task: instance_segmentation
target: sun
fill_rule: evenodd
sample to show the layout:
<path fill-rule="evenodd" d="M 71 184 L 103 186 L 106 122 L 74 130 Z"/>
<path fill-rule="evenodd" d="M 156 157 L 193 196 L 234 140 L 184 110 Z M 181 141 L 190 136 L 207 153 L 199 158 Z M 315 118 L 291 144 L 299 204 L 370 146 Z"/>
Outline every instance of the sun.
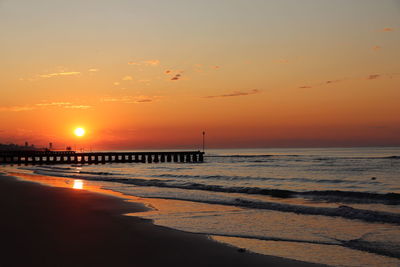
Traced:
<path fill-rule="evenodd" d="M 85 129 L 78 127 L 80 128 L 76 128 L 74 131 L 74 134 L 79 137 L 81 137 L 85 135 Z"/>

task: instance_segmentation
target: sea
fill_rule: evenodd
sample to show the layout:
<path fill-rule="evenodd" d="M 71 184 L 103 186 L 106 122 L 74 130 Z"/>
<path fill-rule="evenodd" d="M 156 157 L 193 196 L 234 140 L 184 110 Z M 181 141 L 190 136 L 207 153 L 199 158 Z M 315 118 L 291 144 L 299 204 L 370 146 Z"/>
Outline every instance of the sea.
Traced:
<path fill-rule="evenodd" d="M 376 147 L 372 148 L 322 148 L 214 149 L 206 150 L 204 163 L 120 163 L 89 165 L 13 166 L 7 167 L 10 172 L 32 175 L 37 182 L 53 185 L 56 180 L 66 187 L 89 190 L 93 187 L 116 193 L 131 201 L 145 203 L 150 211 L 128 214 L 152 220 L 154 224 L 189 232 L 204 234 L 216 241 L 252 252 L 335 266 L 400 266 L 400 147 Z"/>

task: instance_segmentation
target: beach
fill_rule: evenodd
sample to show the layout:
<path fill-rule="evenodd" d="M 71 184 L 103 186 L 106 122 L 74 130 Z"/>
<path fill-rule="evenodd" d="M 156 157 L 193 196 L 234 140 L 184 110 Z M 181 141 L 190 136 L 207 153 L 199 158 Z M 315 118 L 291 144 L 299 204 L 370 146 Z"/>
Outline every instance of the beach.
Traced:
<path fill-rule="evenodd" d="M 134 222 L 146 222 L 154 228 L 176 233 L 185 233 L 191 238 L 205 238 L 208 245 L 193 250 L 201 255 L 204 248 L 214 244 L 232 249 L 235 255 L 262 255 L 332 266 L 358 267 L 375 266 L 389 267 L 398 265 L 400 261 L 400 235 L 398 229 L 400 222 L 400 197 L 398 185 L 399 148 L 360 148 L 330 149 L 245 149 L 209 150 L 203 163 L 151 163 L 70 164 L 36 165 L 4 165 L 1 170 L 9 176 L 54 190 L 65 190 L 78 194 L 84 192 L 116 200 L 124 205 L 97 204 L 89 205 L 97 210 L 107 208 L 106 212 L 127 221 L 131 217 Z M 78 229 L 70 232 L 74 236 L 85 231 Z M 60 214 L 60 217 L 79 217 L 72 214 Z M 90 225 L 94 219 L 81 218 Z M 54 225 L 43 220 L 43 226 Z M 109 229 L 96 232 L 107 233 Z M 198 241 L 188 242 L 196 245 Z M 135 250 L 128 250 L 131 255 Z M 129 248 L 135 245 L 123 246 Z M 108 220 L 101 219 L 102 223 Z"/>
<path fill-rule="evenodd" d="M 0 222 L 2 249 L 1 266 L 305 266 L 321 266 L 314 264 L 271 256 L 260 255 L 244 251 L 215 242 L 203 235 L 187 233 L 154 225 L 148 220 L 130 216 L 122 215 L 147 210 L 143 205 L 126 202 L 119 198 L 86 191 L 45 186 L 30 182 L 20 181 L 2 174 L 0 178 L 0 201 L 2 216 Z"/>

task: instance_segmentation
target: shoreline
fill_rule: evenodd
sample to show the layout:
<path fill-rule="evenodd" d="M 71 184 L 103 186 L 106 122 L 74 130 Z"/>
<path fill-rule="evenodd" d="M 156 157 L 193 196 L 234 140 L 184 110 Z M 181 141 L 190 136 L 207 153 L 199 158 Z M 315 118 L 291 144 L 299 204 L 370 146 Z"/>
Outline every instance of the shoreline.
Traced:
<path fill-rule="evenodd" d="M 35 182 L 17 180 L 15 177 L 0 173 L 0 204 L 3 215 L 0 224 L 4 249 L 4 256 L 0 261 L 0 265 L 9 266 L 74 266 L 198 266 L 295 266 L 303 267 L 323 265 L 304 262 L 283 258 L 252 253 L 211 240 L 205 235 L 189 233 L 155 225 L 151 221 L 137 217 L 123 215 L 149 210 L 143 204 L 128 202 L 119 197 L 106 195 L 88 191 L 54 187 L 39 184 Z"/>

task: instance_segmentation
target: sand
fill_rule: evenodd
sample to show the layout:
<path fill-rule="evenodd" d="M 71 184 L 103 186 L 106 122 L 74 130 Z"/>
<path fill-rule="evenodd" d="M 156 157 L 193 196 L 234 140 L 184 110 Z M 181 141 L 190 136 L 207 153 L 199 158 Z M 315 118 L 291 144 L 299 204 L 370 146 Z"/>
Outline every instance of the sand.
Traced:
<path fill-rule="evenodd" d="M 0 223 L 1 247 L 0 266 L 146 266 L 300 266 L 322 266 L 314 264 L 270 256 L 265 256 L 247 252 L 241 252 L 236 248 L 227 246 L 213 241 L 202 235 L 187 233 L 154 225 L 149 220 L 123 215 L 125 213 L 144 211 L 145 207 L 139 204 L 125 202 L 119 198 L 85 191 L 45 186 L 30 182 L 19 181 L 14 178 L 1 175 L 0 180 L 0 205 L 1 215 Z"/>

